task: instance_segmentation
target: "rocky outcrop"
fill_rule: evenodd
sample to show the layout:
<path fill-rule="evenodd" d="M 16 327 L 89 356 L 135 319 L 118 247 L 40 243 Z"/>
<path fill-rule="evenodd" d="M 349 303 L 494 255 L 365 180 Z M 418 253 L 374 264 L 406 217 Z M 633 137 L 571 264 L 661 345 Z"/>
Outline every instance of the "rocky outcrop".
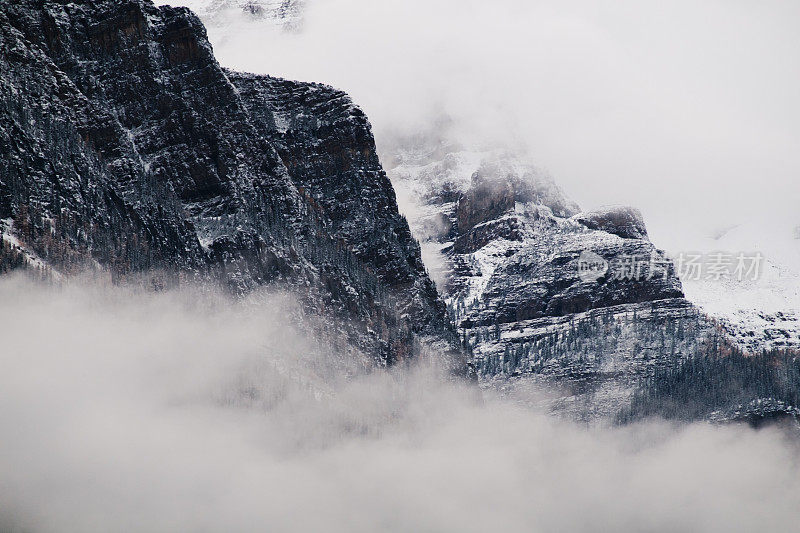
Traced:
<path fill-rule="evenodd" d="M 494 163 L 481 165 L 472 177 L 470 186 L 456 202 L 451 233 L 453 244 L 447 251 L 452 261 L 455 274 L 450 281 L 448 294 L 456 305 L 461 301 L 469 302 L 474 308 L 462 318 L 464 324 L 488 325 L 551 316 L 561 316 L 605 307 L 683 297 L 681 286 L 670 260 L 648 241 L 641 214 L 632 208 L 618 208 L 597 212 L 576 214 L 577 206 L 566 199 L 549 180 L 539 180 L 533 170 L 501 173 L 490 171 L 502 165 Z M 587 256 L 601 264 L 602 271 L 594 273 L 582 271 Z"/>
<path fill-rule="evenodd" d="M 562 227 L 537 225 L 533 228 L 545 239 L 526 239 L 518 246 L 495 243 L 482 253 L 480 261 L 487 265 L 492 262 L 491 274 L 479 296 L 481 305 L 464 318 L 471 324 L 489 325 L 497 322 L 504 323 L 548 316 L 561 316 L 605 307 L 682 297 L 680 286 L 671 265 L 658 250 L 643 242 L 630 242 L 588 232 L 564 233 Z M 581 277 L 580 262 L 587 252 L 608 263 L 607 269 L 599 279 L 585 279 Z M 471 278 L 484 278 L 485 270 L 473 267 L 475 257 L 456 257 L 458 270 Z M 466 284 L 462 298 L 473 300 L 478 296 Z M 464 285 L 465 280 L 454 280 L 454 284 Z"/>
<path fill-rule="evenodd" d="M 619 236 L 626 239 L 634 239 L 647 240 L 648 238 L 643 217 L 639 210 L 631 207 L 620 207 L 611 207 L 587 213 L 582 213 L 575 216 L 574 220 L 590 229 L 599 230 Z"/>
<path fill-rule="evenodd" d="M 419 136 L 383 141 L 390 149 L 382 159 L 393 162 L 388 172 L 406 204 L 413 230 L 425 248 L 439 253 L 441 285 L 482 387 L 495 389 L 521 402 L 533 403 L 558 415 L 593 423 L 626 422 L 652 416 L 684 420 L 761 423 L 772 420 L 797 419 L 797 353 L 788 342 L 787 317 L 760 316 L 758 321 L 749 320 L 748 332 L 732 330 L 732 323 L 712 316 L 685 298 L 672 262 L 650 242 L 642 216 L 636 209 L 615 207 L 584 213 L 563 195 L 551 178 L 515 154 L 499 150 L 473 152 L 449 141 L 446 124 Z"/>
<path fill-rule="evenodd" d="M 383 364 L 413 356 L 422 338 L 449 349 L 453 343 L 444 308 L 422 264 L 419 247 L 396 208 L 394 192 L 378 161 L 368 120 L 346 95 L 329 87 L 233 73 L 218 66 L 200 21 L 186 8 L 156 7 L 146 0 L 62 2 L 23 0 L 0 8 L 0 149 L 0 213 L 16 239 L 58 272 L 68 273 L 89 268 L 111 272 L 117 281 L 146 279 L 151 285 L 173 284 L 185 279 L 215 279 L 237 294 L 266 283 L 280 283 L 301 294 L 308 310 L 330 317 L 340 337 Z M 449 350 L 457 367 L 458 352 Z"/>
<path fill-rule="evenodd" d="M 452 315 L 482 383 L 511 393 L 527 387 L 549 391 L 546 404 L 557 412 L 580 418 L 611 417 L 629 401 L 642 379 L 695 353 L 719 328 L 685 300 L 672 262 L 648 240 L 641 214 L 633 208 L 613 208 L 585 214 L 561 192 L 550 177 L 508 152 L 469 153 L 455 148 L 431 155 L 412 144 L 398 143 L 396 165 L 390 172 L 396 185 L 414 202 L 412 226 L 426 246 L 437 245 L 445 264 L 443 286 Z M 446 232 L 429 231 L 431 227 L 446 228 Z"/>

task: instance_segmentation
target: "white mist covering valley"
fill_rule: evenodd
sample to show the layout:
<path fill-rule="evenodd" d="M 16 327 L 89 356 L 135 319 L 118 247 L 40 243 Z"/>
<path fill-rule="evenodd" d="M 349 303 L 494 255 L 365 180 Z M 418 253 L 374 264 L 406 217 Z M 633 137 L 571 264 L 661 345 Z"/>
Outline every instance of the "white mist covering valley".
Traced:
<path fill-rule="evenodd" d="M 299 332 L 297 306 L 288 295 L 260 292 L 238 302 L 201 288 L 152 293 L 79 282 L 55 289 L 8 276 L 0 281 L 0 366 L 0 422 L 7 430 L 0 448 L 0 529 L 12 531 L 393 531 L 787 531 L 796 530 L 800 505 L 800 449 L 779 430 L 701 424 L 677 426 L 654 422 L 619 428 L 589 428 L 559 421 L 450 378 L 425 364 L 384 372 L 365 372 L 359 358 L 334 353 Z"/>

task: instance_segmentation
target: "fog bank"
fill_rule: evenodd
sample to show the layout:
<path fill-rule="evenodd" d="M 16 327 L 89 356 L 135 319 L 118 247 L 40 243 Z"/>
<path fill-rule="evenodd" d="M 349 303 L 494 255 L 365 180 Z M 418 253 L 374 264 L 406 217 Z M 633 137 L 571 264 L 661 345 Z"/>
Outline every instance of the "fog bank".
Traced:
<path fill-rule="evenodd" d="M 473 387 L 451 382 L 429 367 L 366 373 L 360 363 L 329 352 L 295 327 L 296 305 L 286 295 L 258 293 L 239 303 L 203 289 L 144 294 L 125 289 L 72 285 L 62 289 L 42 288 L 20 279 L 2 278 L 0 292 L 0 529 L 15 531 L 490 531 L 790 531 L 800 518 L 800 452 L 778 432 L 700 425 L 677 427 L 654 423 L 604 431 L 563 423 L 490 395 L 480 398 Z"/>

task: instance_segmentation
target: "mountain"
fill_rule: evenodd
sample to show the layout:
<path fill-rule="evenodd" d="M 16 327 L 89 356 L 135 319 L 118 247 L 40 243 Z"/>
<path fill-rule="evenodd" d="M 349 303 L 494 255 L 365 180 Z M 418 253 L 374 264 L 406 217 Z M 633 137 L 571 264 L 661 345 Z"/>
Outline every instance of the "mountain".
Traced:
<path fill-rule="evenodd" d="M 649 416 L 751 422 L 799 416 L 796 317 L 781 310 L 752 319 L 758 306 L 739 302 L 746 319 L 737 321 L 716 309 L 735 309 L 723 299 L 727 285 L 682 284 L 672 260 L 650 240 L 642 214 L 634 208 L 616 206 L 585 212 L 563 193 L 552 178 L 514 150 L 463 148 L 438 131 L 382 140 L 380 158 L 368 119 L 346 94 L 329 86 L 228 70 L 218 65 L 200 19 L 186 8 L 156 7 L 146 0 L 69 2 L 25 0 L 0 8 L 0 239 L 0 273 L 21 268 L 51 279 L 87 272 L 157 289 L 194 281 L 219 283 L 233 294 L 244 294 L 264 286 L 284 288 L 299 296 L 311 333 L 328 341 L 338 353 L 354 353 L 369 369 L 432 355 L 460 375 L 475 375 L 481 385 L 572 418 L 589 421 L 630 421 Z M 259 11 L 254 3 L 210 3 L 209 18 L 225 8 L 274 21 L 279 11 Z M 755 284 L 752 293 L 764 295 L 764 286 Z"/>
<path fill-rule="evenodd" d="M 368 364 L 384 365 L 419 355 L 422 345 L 433 345 L 460 374 L 465 371 L 444 306 L 424 268 L 418 244 L 397 208 L 394 190 L 379 162 L 368 119 L 346 94 L 326 86 L 230 72 L 218 65 L 201 21 L 187 8 L 157 7 L 145 0 L 68 2 L 23 0 L 0 8 L 0 217 L 3 221 L 2 266 L 35 266 L 56 277 L 85 271 L 108 272 L 116 282 L 136 282 L 159 288 L 189 280 L 215 280 L 235 294 L 275 283 L 301 295 L 306 311 L 328 319 L 325 331 L 344 346 L 367 354 Z"/>
<path fill-rule="evenodd" d="M 702 386 L 681 374 L 688 365 L 717 368 L 719 356 L 789 347 L 785 344 L 745 343 L 731 331 L 730 325 L 686 299 L 672 259 L 650 242 L 642 215 L 634 208 L 612 207 L 585 213 L 559 189 L 552 178 L 517 154 L 504 150 L 469 150 L 451 141 L 447 134 L 434 130 L 417 135 L 387 140 L 384 160 L 415 234 L 437 268 L 435 275 L 482 384 L 520 398 L 529 398 L 554 412 L 589 421 L 659 415 L 675 417 L 755 420 L 786 414 L 796 418 L 797 398 L 784 383 L 800 383 L 792 374 L 795 355 L 777 367 L 790 376 L 758 391 L 761 396 L 731 395 L 728 390 L 743 390 L 734 375 L 717 375 L 726 399 L 684 402 L 686 409 L 667 412 L 653 407 L 670 405 L 663 383 L 681 383 L 687 390 Z M 753 360 L 744 358 L 736 369 L 751 368 Z M 771 366 L 767 359 L 756 361 L 755 367 Z"/>

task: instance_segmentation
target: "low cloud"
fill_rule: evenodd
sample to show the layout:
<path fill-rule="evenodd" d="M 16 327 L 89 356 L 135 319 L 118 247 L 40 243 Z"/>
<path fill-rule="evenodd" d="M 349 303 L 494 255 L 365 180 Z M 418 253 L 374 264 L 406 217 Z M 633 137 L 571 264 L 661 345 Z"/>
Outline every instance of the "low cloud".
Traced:
<path fill-rule="evenodd" d="M 443 377 L 435 369 L 420 367 L 365 373 L 360 361 L 343 357 L 303 334 L 296 305 L 286 296 L 262 292 L 237 302 L 210 291 L 195 289 L 153 294 L 82 284 L 49 289 L 18 279 L 0 279 L 0 502 L 0 529 L 26 531 L 430 531 L 756 531 L 789 531 L 800 518 L 800 451 L 778 431 L 700 425 L 680 426 L 652 423 L 617 429 L 586 428 L 560 421 Z"/>

